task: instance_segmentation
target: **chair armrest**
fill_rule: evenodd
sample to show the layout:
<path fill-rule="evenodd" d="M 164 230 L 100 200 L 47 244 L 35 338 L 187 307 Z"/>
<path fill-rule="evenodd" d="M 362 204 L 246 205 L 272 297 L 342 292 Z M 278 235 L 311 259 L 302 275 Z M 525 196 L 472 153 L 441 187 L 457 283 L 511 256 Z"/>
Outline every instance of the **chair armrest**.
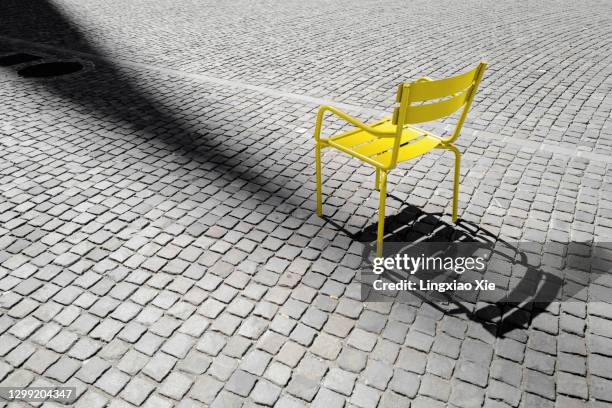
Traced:
<path fill-rule="evenodd" d="M 333 113 L 343 119 L 357 127 L 367 132 L 377 136 L 390 136 L 395 135 L 395 132 L 385 132 L 377 130 L 374 128 L 365 124 L 357 119 L 331 106 L 326 105 L 322 105 L 319 110 L 317 117 L 317 122 L 315 130 L 315 139 L 319 141 L 320 134 L 323 117 L 326 111 Z"/>
<path fill-rule="evenodd" d="M 422 77 L 418 79 L 414 82 L 425 82 L 434 81 L 431 78 L 427 77 Z"/>

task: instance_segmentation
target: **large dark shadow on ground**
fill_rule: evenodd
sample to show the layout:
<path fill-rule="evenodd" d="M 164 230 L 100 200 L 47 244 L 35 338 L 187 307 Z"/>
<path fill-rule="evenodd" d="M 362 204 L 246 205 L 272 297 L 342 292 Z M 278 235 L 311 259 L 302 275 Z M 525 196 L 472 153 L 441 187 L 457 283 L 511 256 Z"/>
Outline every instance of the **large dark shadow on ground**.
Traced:
<path fill-rule="evenodd" d="M 95 68 L 89 72 L 38 82 L 48 91 L 75 104 L 80 112 L 94 112 L 96 117 L 103 116 L 117 123 L 118 127 L 125 126 L 130 129 L 129 138 L 153 139 L 174 154 L 202 163 L 213 162 L 218 170 L 229 178 L 244 180 L 269 193 L 274 193 L 278 186 L 270 185 L 270 180 L 260 173 L 250 172 L 246 168 L 237 169 L 235 165 L 244 163 L 247 159 L 251 162 L 264 161 L 266 157 L 258 158 L 256 150 L 247 150 L 248 146 L 239 144 L 249 134 L 228 136 L 225 143 L 219 142 L 219 130 L 225 123 L 207 123 L 202 121 L 200 115 L 179 106 L 169 106 L 163 101 L 173 99 L 169 89 L 157 88 L 142 89 L 142 77 L 139 84 L 132 75 L 137 75 L 115 65 L 110 60 L 94 61 Z M 27 44 L 12 42 L 8 39 L 21 40 L 59 47 L 104 57 L 104 52 L 95 44 L 87 39 L 82 30 L 50 0 L 2 0 L 0 4 L 0 37 L 0 52 L 37 52 L 49 55 L 54 51 L 27 48 Z M 69 52 L 64 58 L 71 59 Z M 197 106 L 205 105 L 204 101 Z M 126 131 L 120 129 L 119 134 Z"/>

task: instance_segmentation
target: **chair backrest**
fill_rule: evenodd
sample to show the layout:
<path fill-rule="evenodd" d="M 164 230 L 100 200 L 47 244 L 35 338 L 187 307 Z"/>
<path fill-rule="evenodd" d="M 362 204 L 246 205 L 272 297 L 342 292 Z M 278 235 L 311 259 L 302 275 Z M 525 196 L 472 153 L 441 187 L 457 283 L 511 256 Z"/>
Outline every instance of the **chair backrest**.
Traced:
<path fill-rule="evenodd" d="M 393 123 L 399 126 L 410 124 L 433 121 L 451 115 L 463 106 L 463 111 L 454 132 L 446 141 L 451 142 L 456 139 L 458 135 L 469 110 L 486 67 L 487 63 L 483 61 L 474 69 L 456 76 L 439 80 L 421 79 L 411 83 L 399 84 L 397 95 L 397 106 L 394 110 Z"/>

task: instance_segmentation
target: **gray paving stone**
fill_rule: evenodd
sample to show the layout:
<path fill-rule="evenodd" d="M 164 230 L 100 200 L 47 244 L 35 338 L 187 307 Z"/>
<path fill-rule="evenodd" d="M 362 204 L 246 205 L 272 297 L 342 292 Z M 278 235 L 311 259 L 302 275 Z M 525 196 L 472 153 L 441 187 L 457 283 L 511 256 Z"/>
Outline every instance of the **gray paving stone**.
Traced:
<path fill-rule="evenodd" d="M 340 341 L 336 338 L 332 336 L 322 333 L 317 336 L 313 344 L 310 349 L 311 352 L 325 359 L 329 360 L 333 360 L 337 357 L 340 352 L 342 346 Z"/>
<path fill-rule="evenodd" d="M 446 379 L 450 379 L 451 376 L 455 367 L 455 361 L 447 357 L 439 355 L 435 353 L 429 353 L 427 360 L 426 371 L 433 374 Z"/>
<path fill-rule="evenodd" d="M 221 354 L 213 359 L 213 362 L 208 371 L 208 373 L 212 375 L 216 378 L 222 381 L 228 380 L 238 365 L 238 360 Z"/>
<path fill-rule="evenodd" d="M 107 371 L 95 382 L 95 386 L 99 388 L 109 395 L 116 396 L 120 392 L 129 381 L 131 377 L 116 369 L 112 368 Z"/>
<path fill-rule="evenodd" d="M 69 356 L 81 360 L 85 360 L 91 357 L 99 351 L 103 346 L 98 342 L 90 339 L 86 337 L 82 337 L 74 344 L 68 353 Z"/>
<path fill-rule="evenodd" d="M 468 361 L 459 361 L 455 369 L 456 377 L 468 383 L 482 387 L 486 387 L 488 380 L 488 368 L 472 362 Z"/>
<path fill-rule="evenodd" d="M 546 333 L 538 331 L 535 331 L 530 335 L 528 343 L 528 347 L 534 350 L 553 355 L 556 355 L 557 346 L 555 337 Z"/>
<path fill-rule="evenodd" d="M 491 367 L 491 377 L 518 388 L 520 386 L 522 379 L 522 373 L 523 371 L 521 365 L 515 363 L 507 360 L 501 359 L 495 359 Z"/>
<path fill-rule="evenodd" d="M 268 326 L 268 322 L 264 319 L 259 318 L 255 317 L 248 317 L 242 324 L 238 332 L 242 336 L 252 339 L 257 339 L 261 336 Z"/>
<path fill-rule="evenodd" d="M 20 344 L 20 341 L 15 337 L 11 335 L 6 334 L 1 336 L 0 337 L 0 355 L 4 356 Z"/>
<path fill-rule="evenodd" d="M 199 341 L 196 346 L 197 349 L 210 355 L 215 356 L 219 353 L 226 343 L 225 337 L 220 334 L 212 332 L 208 332 L 203 335 Z"/>
<path fill-rule="evenodd" d="M 94 339 L 99 339 L 104 341 L 109 342 L 114 339 L 115 335 L 124 327 L 123 324 L 113 319 L 107 318 L 94 328 L 94 329 L 89 335 Z"/>
<path fill-rule="evenodd" d="M 153 356 L 157 352 L 164 342 L 163 338 L 147 331 L 137 342 L 134 347 L 136 350 L 141 352 L 149 356 Z"/>
<path fill-rule="evenodd" d="M 226 407 L 237 408 L 242 406 L 243 402 L 243 398 L 231 393 L 225 391 L 221 391 L 210 406 L 217 408 L 222 408 Z"/>
<path fill-rule="evenodd" d="M 391 381 L 389 385 L 389 388 L 397 393 L 405 396 L 412 399 L 417 395 L 418 390 L 420 386 L 420 377 L 413 373 L 400 369 L 396 369 L 394 373 Z"/>
<path fill-rule="evenodd" d="M 346 299 L 344 298 L 340 300 L 336 312 L 340 314 L 349 318 L 354 319 L 358 318 L 363 308 L 363 303 L 350 299 Z"/>
<path fill-rule="evenodd" d="M 103 347 L 98 354 L 98 356 L 109 361 L 117 361 L 127 352 L 129 348 L 128 344 L 119 339 L 115 339 Z"/>
<path fill-rule="evenodd" d="M 177 366 L 181 370 L 197 375 L 204 374 L 210 366 L 212 362 L 211 358 L 204 354 L 194 350 L 192 350 L 186 357 L 186 358 L 180 361 Z"/>
<path fill-rule="evenodd" d="M 269 380 L 280 386 L 285 386 L 289 380 L 292 373 L 291 368 L 283 364 L 276 362 L 272 362 L 268 367 L 264 373 L 264 377 Z"/>
<path fill-rule="evenodd" d="M 106 361 L 96 356 L 91 359 L 84 362 L 82 366 L 76 374 L 75 377 L 89 384 L 93 383 L 107 370 L 112 366 Z"/>
<path fill-rule="evenodd" d="M 360 328 L 369 332 L 377 333 L 381 333 L 386 324 L 386 318 L 382 315 L 378 313 L 369 310 L 365 310 L 360 316 L 357 325 Z"/>
<path fill-rule="evenodd" d="M 161 349 L 164 352 L 178 358 L 185 358 L 189 351 L 193 346 L 195 342 L 193 338 L 187 335 L 180 333 L 175 333 L 172 337 L 165 342 Z"/>
<path fill-rule="evenodd" d="M 481 407 L 484 401 L 485 395 L 485 389 L 460 381 L 452 383 L 452 391 L 449 399 L 449 403 L 459 407 Z"/>
<path fill-rule="evenodd" d="M 381 393 L 372 388 L 359 383 L 356 383 L 354 391 L 349 401 L 350 403 L 362 408 L 372 408 L 376 407 L 380 399 Z"/>
<path fill-rule="evenodd" d="M 266 368 L 271 360 L 271 356 L 264 352 L 259 350 L 253 350 L 246 355 L 243 359 L 239 366 L 241 369 L 257 376 L 262 376 Z"/>
<path fill-rule="evenodd" d="M 288 336 L 296 325 L 295 321 L 287 317 L 281 315 L 277 315 L 271 323 L 270 325 L 270 329 L 282 335 Z"/>
<path fill-rule="evenodd" d="M 76 334 L 64 330 L 61 331 L 55 336 L 47 343 L 47 347 L 48 347 L 55 351 L 59 353 L 64 353 L 77 341 L 78 337 Z"/>
<path fill-rule="evenodd" d="M 524 363 L 525 367 L 550 375 L 554 374 L 555 368 L 555 358 L 549 355 L 528 349 L 525 358 Z"/>
<path fill-rule="evenodd" d="M 2 362 L 0 362 L 0 381 L 4 380 L 6 377 L 13 369 L 9 364 Z"/>
<path fill-rule="evenodd" d="M 26 370 L 22 369 L 17 369 L 11 373 L 3 380 L 2 385 L 5 387 L 27 387 L 34 379 L 34 375 L 30 372 Z"/>
<path fill-rule="evenodd" d="M 589 388 L 591 397 L 608 403 L 612 402 L 611 388 L 612 382 L 609 380 L 593 376 L 590 379 Z"/>
<path fill-rule="evenodd" d="M 259 380 L 252 391 L 251 396 L 254 402 L 267 406 L 273 406 L 278 399 L 281 392 L 281 388 L 274 384 L 265 380 Z"/>
<path fill-rule="evenodd" d="M 464 341 L 461 352 L 460 357 L 487 366 L 490 364 L 493 350 L 491 346 L 483 342 L 469 339 Z"/>
<path fill-rule="evenodd" d="M 155 388 L 155 384 L 147 380 L 142 379 L 138 377 L 133 377 L 130 381 L 120 394 L 121 398 L 134 405 L 139 406 L 144 402 L 153 391 Z"/>
<path fill-rule="evenodd" d="M 357 373 L 361 372 L 366 366 L 367 358 L 366 354 L 358 350 L 354 349 L 350 347 L 344 347 L 338 359 L 338 365 L 345 370 Z"/>
<path fill-rule="evenodd" d="M 22 341 L 28 337 L 41 326 L 41 323 L 36 319 L 30 316 L 29 316 L 17 322 L 8 332 Z"/>
<path fill-rule="evenodd" d="M 290 338 L 295 341 L 304 346 L 310 346 L 317 335 L 317 331 L 305 325 L 298 323 L 297 325 L 291 333 Z"/>
<path fill-rule="evenodd" d="M 435 339 L 431 350 L 442 355 L 444 355 L 454 359 L 457 359 L 459 355 L 461 346 L 461 341 L 452 337 L 444 335 L 438 335 Z"/>
<path fill-rule="evenodd" d="M 226 345 L 223 350 L 223 353 L 228 356 L 236 358 L 240 358 L 250 349 L 252 345 L 252 341 L 241 336 L 237 335 L 231 337 Z"/>
<path fill-rule="evenodd" d="M 588 387 L 586 378 L 579 376 L 567 373 L 559 373 L 557 377 L 556 383 L 557 391 L 565 395 L 578 398 L 584 400 L 588 399 Z"/>
<path fill-rule="evenodd" d="M 80 398 L 75 406 L 81 408 L 89 407 L 96 408 L 100 408 L 104 407 L 108 403 L 108 399 L 101 394 L 96 392 L 91 391 L 86 393 Z"/>
<path fill-rule="evenodd" d="M 163 316 L 162 318 L 157 321 L 154 325 L 149 328 L 150 332 L 156 335 L 167 338 L 171 336 L 174 331 L 181 325 L 180 321 L 167 316 Z"/>
<path fill-rule="evenodd" d="M 60 383 L 64 383 L 75 373 L 80 369 L 82 364 L 80 361 L 67 357 L 63 356 L 56 362 L 47 369 L 44 374 L 47 377 L 51 378 L 60 382 Z"/>
<path fill-rule="evenodd" d="M 369 360 L 366 368 L 362 375 L 366 385 L 368 385 L 383 391 L 385 390 L 389 381 L 393 375 L 393 367 L 389 364 L 380 361 L 374 360 Z"/>
<path fill-rule="evenodd" d="M 498 345 L 496 349 L 496 353 L 500 356 L 518 363 L 522 363 L 524 358 L 525 349 L 525 345 L 521 343 L 511 339 L 504 339 L 498 341 Z"/>
<path fill-rule="evenodd" d="M 329 390 L 325 388 L 321 388 L 313 401 L 311 406 L 315 407 L 334 408 L 340 408 L 344 407 L 345 403 L 345 397 L 339 394 Z"/>
<path fill-rule="evenodd" d="M 325 378 L 323 385 L 328 388 L 332 390 L 340 393 L 346 396 L 350 396 L 354 387 L 357 376 L 351 373 L 346 371 L 339 368 L 331 368 Z"/>
<path fill-rule="evenodd" d="M 37 349 L 29 343 L 22 343 L 13 350 L 6 356 L 5 355 L 5 360 L 12 365 L 17 367 L 22 365 Z"/>
<path fill-rule="evenodd" d="M 130 322 L 124 326 L 122 330 L 117 334 L 117 338 L 125 341 L 129 343 L 134 343 L 138 341 L 141 337 L 147 330 L 147 327 L 139 323 L 135 322 Z"/>
<path fill-rule="evenodd" d="M 283 395 L 277 402 L 275 406 L 281 407 L 296 408 L 302 408 L 308 406 L 304 402 L 300 400 L 289 395 Z"/>
<path fill-rule="evenodd" d="M 351 332 L 346 343 L 358 349 L 363 351 L 368 352 L 372 351 L 375 345 L 377 340 L 376 336 L 372 334 L 359 329 L 356 329 Z"/>
<path fill-rule="evenodd" d="M 555 393 L 555 382 L 553 377 L 535 371 L 529 370 L 525 370 L 524 375 L 524 379 L 525 389 L 530 392 L 548 399 L 554 399 Z"/>
<path fill-rule="evenodd" d="M 603 378 L 612 379 L 612 375 L 610 375 L 610 365 L 608 365 L 612 362 L 612 358 L 599 355 L 597 356 L 589 356 L 588 361 L 588 366 L 590 373 L 598 376 Z"/>
<path fill-rule="evenodd" d="M 296 397 L 304 400 L 310 402 L 313 400 L 319 388 L 319 382 L 302 374 L 296 374 L 292 376 L 292 377 L 286 389 L 288 393 Z"/>
<path fill-rule="evenodd" d="M 292 342 L 286 342 L 282 347 L 276 357 L 276 360 L 290 367 L 295 367 L 303 357 L 305 350 L 302 346 L 296 343 Z"/>
<path fill-rule="evenodd" d="M 265 351 L 273 355 L 277 354 L 281 348 L 287 340 L 285 337 L 271 331 L 267 331 L 267 332 L 263 334 L 257 342 L 256 347 Z"/>
<path fill-rule="evenodd" d="M 179 401 L 184 397 L 193 383 L 193 380 L 187 376 L 176 372 L 171 372 L 168 376 L 164 381 L 159 389 L 159 393 L 165 396 L 173 399 Z"/>
<path fill-rule="evenodd" d="M 397 362 L 397 366 L 409 371 L 419 374 L 424 374 L 427 362 L 427 358 L 425 354 L 415 350 L 407 348 L 403 348 L 400 352 Z"/>
<path fill-rule="evenodd" d="M 430 374 L 425 374 L 422 378 L 421 385 L 419 389 L 419 394 L 433 398 L 444 402 L 448 401 L 451 391 L 451 387 L 449 383 L 438 377 Z"/>
<path fill-rule="evenodd" d="M 401 408 L 406 408 L 410 406 L 410 399 L 407 398 L 393 392 L 386 391 L 388 392 L 383 393 L 378 406 L 382 408 L 390 408 L 394 407 Z"/>
<path fill-rule="evenodd" d="M 156 353 L 143 368 L 142 372 L 151 378 L 158 382 L 160 382 L 165 378 L 175 365 L 177 361 L 177 359 L 169 355 L 162 353 Z"/>
<path fill-rule="evenodd" d="M 231 336 L 241 324 L 241 319 L 237 317 L 227 313 L 223 313 L 217 318 L 211 326 L 212 330 L 220 332 L 228 336 Z M 253 334 L 249 330 L 248 334 Z M 261 329 L 262 331 L 265 329 Z"/>
<path fill-rule="evenodd" d="M 311 307 L 305 312 L 301 319 L 302 322 L 308 326 L 316 330 L 320 330 L 323 326 L 327 320 L 328 316 L 327 314 L 315 308 Z"/>
<path fill-rule="evenodd" d="M 490 398 L 503 401 L 509 405 L 513 407 L 517 407 L 521 399 L 521 395 L 520 390 L 504 383 L 497 381 L 491 381 L 491 382 L 487 390 L 487 396 Z"/>
<path fill-rule="evenodd" d="M 254 386 L 257 381 L 257 377 L 253 376 L 253 375 L 241 370 L 236 370 L 229 379 L 225 387 L 227 390 L 232 392 L 243 397 L 247 397 L 250 393 Z"/>
<path fill-rule="evenodd" d="M 123 356 L 117 365 L 117 368 L 126 373 L 132 376 L 139 372 L 147 363 L 149 361 L 149 357 L 139 352 L 134 350 L 130 350 Z"/>
<path fill-rule="evenodd" d="M 212 403 L 219 392 L 223 388 L 223 384 L 210 376 L 206 375 L 196 377 L 195 382 L 190 391 L 189 395 L 193 398 L 206 404 Z"/>

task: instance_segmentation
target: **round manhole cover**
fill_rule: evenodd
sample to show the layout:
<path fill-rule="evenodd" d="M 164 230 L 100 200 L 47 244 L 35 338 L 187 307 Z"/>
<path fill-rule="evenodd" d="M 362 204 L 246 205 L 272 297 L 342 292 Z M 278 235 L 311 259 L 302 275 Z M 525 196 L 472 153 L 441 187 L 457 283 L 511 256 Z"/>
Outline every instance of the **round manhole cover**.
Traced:
<path fill-rule="evenodd" d="M 19 75 L 26 78 L 46 78 L 70 74 L 79 71 L 83 69 L 83 65 L 78 62 L 61 62 L 50 62 L 32 65 L 18 70 Z"/>
<path fill-rule="evenodd" d="M 27 62 L 31 62 L 42 58 L 39 56 L 26 53 L 16 53 L 0 57 L 0 67 L 6 67 L 14 65 L 22 64 Z"/>

